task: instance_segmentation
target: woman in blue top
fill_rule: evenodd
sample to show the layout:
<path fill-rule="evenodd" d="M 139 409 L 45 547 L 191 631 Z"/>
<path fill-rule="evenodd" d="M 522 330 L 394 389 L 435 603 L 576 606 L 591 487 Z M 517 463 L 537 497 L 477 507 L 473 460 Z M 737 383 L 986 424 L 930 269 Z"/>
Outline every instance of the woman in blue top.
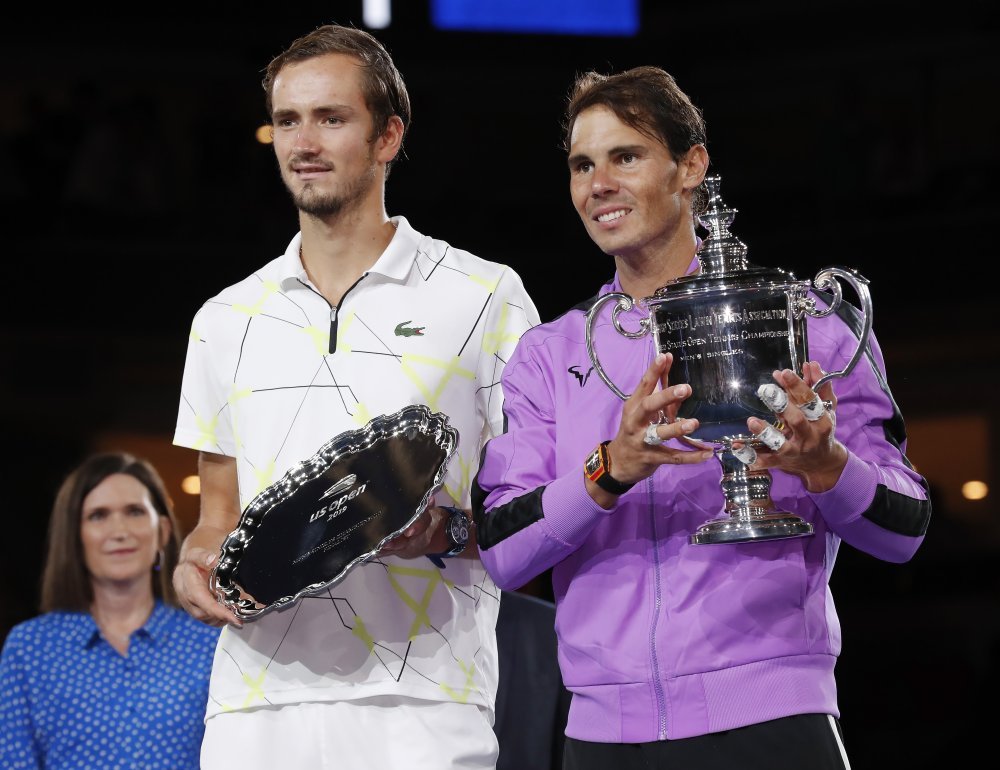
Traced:
<path fill-rule="evenodd" d="M 0 768 L 133 768 L 175 770 L 198 769 L 209 676 L 218 630 L 196 621 L 176 606 L 170 577 L 177 558 L 180 536 L 169 496 L 157 471 L 147 462 L 122 452 L 92 455 L 67 477 L 57 494 L 50 520 L 40 616 L 13 627 L 7 637 L 0 658 Z"/>

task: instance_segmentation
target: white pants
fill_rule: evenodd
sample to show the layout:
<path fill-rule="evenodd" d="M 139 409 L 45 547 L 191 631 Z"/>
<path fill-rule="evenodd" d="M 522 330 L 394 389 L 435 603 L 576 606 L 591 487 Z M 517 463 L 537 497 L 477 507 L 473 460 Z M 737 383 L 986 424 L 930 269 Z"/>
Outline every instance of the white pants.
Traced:
<path fill-rule="evenodd" d="M 313 702 L 224 713 L 208 718 L 201 753 L 201 770 L 274 770 L 475 770 L 495 770 L 499 746 L 486 712 L 476 705 L 381 696 L 361 700 L 326 703 Z"/>

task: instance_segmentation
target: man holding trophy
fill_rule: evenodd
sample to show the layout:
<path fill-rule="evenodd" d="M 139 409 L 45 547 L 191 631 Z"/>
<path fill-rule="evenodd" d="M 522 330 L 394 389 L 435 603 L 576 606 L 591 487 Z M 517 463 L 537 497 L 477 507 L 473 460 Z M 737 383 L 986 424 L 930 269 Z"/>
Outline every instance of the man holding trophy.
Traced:
<path fill-rule="evenodd" d="M 781 271 L 747 267 L 744 248 L 727 231 L 735 211 L 722 206 L 716 178 L 705 195 L 708 160 L 703 116 L 669 74 L 651 66 L 607 76 L 591 72 L 579 78 L 570 94 L 565 125 L 572 201 L 593 241 L 615 260 L 616 273 L 595 298 L 524 334 L 502 375 L 507 431 L 487 443 L 473 496 L 481 558 L 498 586 L 512 590 L 551 567 L 563 679 L 573 694 L 565 748 L 566 768 L 811 768 L 849 768 L 839 725 L 834 669 L 840 650 L 840 627 L 827 584 L 841 540 L 885 561 L 906 562 L 921 544 L 931 512 L 926 483 L 906 461 L 903 421 L 889 391 L 878 344 L 870 334 L 870 306 L 863 280 L 833 268 L 809 288 Z M 829 276 L 850 278 L 867 306 L 864 315 L 840 302 L 840 285 Z M 696 217 L 710 232 L 703 241 L 696 234 Z M 615 382 L 635 388 L 626 395 Z"/>
<path fill-rule="evenodd" d="M 201 510 L 198 524 L 185 540 L 173 583 L 186 610 L 202 621 L 225 626 L 214 657 L 202 757 L 202 768 L 493 768 L 498 756 L 492 724 L 497 682 L 496 622 L 499 596 L 468 539 L 471 480 L 484 440 L 502 430 L 499 372 L 522 333 L 539 319 L 517 273 L 415 231 L 404 217 L 386 215 L 384 183 L 409 125 L 410 105 L 403 79 L 382 45 L 364 31 L 328 24 L 300 38 L 268 65 L 264 82 L 279 170 L 298 211 L 300 229 L 280 256 L 206 302 L 193 318 L 174 443 L 199 450 Z M 398 523 L 384 525 L 397 481 L 414 465 L 408 446 L 445 445 L 447 454 Z"/>

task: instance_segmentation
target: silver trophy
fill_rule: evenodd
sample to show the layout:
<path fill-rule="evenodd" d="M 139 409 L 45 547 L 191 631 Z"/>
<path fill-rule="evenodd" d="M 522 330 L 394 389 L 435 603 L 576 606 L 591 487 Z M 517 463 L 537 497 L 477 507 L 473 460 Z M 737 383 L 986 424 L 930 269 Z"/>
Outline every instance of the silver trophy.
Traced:
<path fill-rule="evenodd" d="M 352 568 L 373 558 L 387 541 L 403 532 L 418 518 L 443 480 L 447 465 L 458 444 L 458 434 L 444 414 L 431 412 L 425 405 L 410 405 L 393 414 L 377 416 L 362 428 L 341 433 L 256 496 L 243 511 L 238 528 L 227 536 L 209 583 L 218 600 L 240 617 L 250 621 L 269 611 L 285 609 L 304 597 L 326 590 L 342 580 Z"/>
<path fill-rule="evenodd" d="M 747 430 L 746 419 L 752 416 L 777 426 L 779 421 L 757 394 L 760 386 L 773 383 L 772 371 L 786 368 L 799 373 L 808 356 L 806 317 L 821 318 L 836 312 L 843 300 L 839 278 L 851 285 L 861 301 L 859 344 L 844 370 L 827 373 L 812 387 L 815 392 L 827 381 L 848 375 L 863 355 L 871 332 L 872 309 L 867 280 L 851 269 L 824 267 L 811 282 L 798 280 L 787 271 L 750 265 L 746 246 L 728 231 L 738 210 L 726 207 L 719 194 L 720 176 L 710 176 L 704 181 L 709 195 L 708 209 L 697 218 L 708 233 L 697 253 L 701 272 L 674 279 L 640 302 L 649 312 L 634 332 L 621 327 L 619 316 L 633 307 L 633 298 L 617 291 L 601 296 L 588 312 L 586 338 L 591 364 L 608 387 L 624 401 L 629 397 L 613 382 L 600 363 L 593 339 L 593 329 L 604 304 L 617 300 L 612 316 L 614 330 L 629 339 L 640 339 L 651 331 L 657 351 L 673 353 L 670 384 L 689 383 L 693 392 L 680 407 L 677 418 L 698 418 L 699 428 L 684 439 L 695 447 L 712 449 L 722 465 L 721 487 L 726 501 L 721 517 L 707 522 L 689 537 L 693 544 L 734 543 L 806 536 L 813 533 L 812 525 L 792 513 L 776 510 L 770 497 L 771 475 L 767 470 L 750 471 L 733 452 L 734 444 L 756 448 L 763 443 Z M 810 291 L 829 292 L 829 306 L 820 309 Z"/>

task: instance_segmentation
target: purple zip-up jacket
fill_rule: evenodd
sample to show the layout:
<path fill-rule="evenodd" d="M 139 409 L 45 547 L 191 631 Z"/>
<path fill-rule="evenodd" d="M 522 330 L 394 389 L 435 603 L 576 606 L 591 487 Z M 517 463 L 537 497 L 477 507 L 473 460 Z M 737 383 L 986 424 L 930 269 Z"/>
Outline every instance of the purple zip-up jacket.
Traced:
<path fill-rule="evenodd" d="M 771 497 L 778 509 L 792 512 L 812 523 L 816 532 L 810 537 L 739 544 L 691 545 L 688 538 L 702 523 L 722 515 L 721 465 L 714 459 L 696 465 L 665 465 L 620 497 L 613 510 L 603 510 L 587 494 L 582 465 L 596 443 L 616 436 L 623 404 L 592 370 L 585 342 L 585 315 L 593 300 L 525 333 L 501 375 L 507 431 L 486 444 L 473 494 L 482 561 L 498 586 L 513 590 L 551 567 L 561 672 L 573 695 L 566 735 L 586 741 L 635 743 L 696 736 L 805 712 L 838 715 L 834 668 L 841 646 L 841 630 L 828 584 L 841 540 L 882 560 L 905 563 L 921 544 L 931 514 L 926 484 L 906 460 L 904 423 L 886 384 L 883 359 L 875 338 L 849 377 L 832 381 L 838 399 L 836 436 L 849 450 L 849 460 L 835 488 L 810 494 L 796 477 L 774 470 Z M 631 392 L 655 355 L 651 337 L 629 341 L 611 327 L 612 303 L 607 303 L 593 333 L 602 367 L 623 391 Z M 856 348 L 860 319 L 846 302 L 835 315 L 808 321 L 809 356 L 829 371 L 842 370 Z M 647 313 L 640 304 L 620 317 L 623 327 L 633 330 Z M 617 277 L 599 293 L 621 290 Z"/>

